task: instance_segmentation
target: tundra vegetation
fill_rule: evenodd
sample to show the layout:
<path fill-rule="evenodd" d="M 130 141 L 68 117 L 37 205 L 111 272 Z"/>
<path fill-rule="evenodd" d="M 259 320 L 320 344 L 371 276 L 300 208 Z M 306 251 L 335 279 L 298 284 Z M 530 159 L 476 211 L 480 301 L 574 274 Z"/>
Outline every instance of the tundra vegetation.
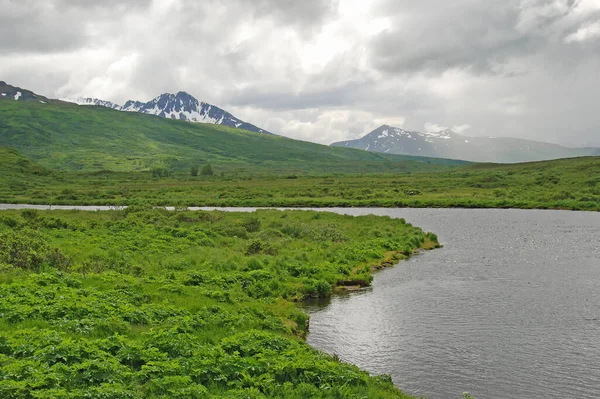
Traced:
<path fill-rule="evenodd" d="M 0 202 L 9 203 L 104 205 L 216 206 L 357 207 L 433 207 L 562 209 L 600 211 L 600 157 L 588 157 L 508 165 L 484 164 L 471 164 L 433 173 L 355 174 L 331 174 L 309 175 L 285 174 L 279 169 L 267 174 L 251 168 L 245 174 L 236 174 L 225 170 L 224 166 L 204 164 L 198 170 L 198 176 L 190 176 L 189 171 L 177 172 L 159 168 L 143 172 L 72 172 L 50 170 L 24 157 L 14 150 L 0 148 Z"/>
<path fill-rule="evenodd" d="M 298 301 L 329 296 L 346 286 L 369 286 L 374 268 L 408 257 L 417 250 L 438 247 L 437 237 L 399 219 L 372 216 L 354 217 L 309 211 L 282 211 L 268 210 L 246 213 L 172 211 L 136 206 L 124 210 L 100 212 L 22 210 L 0 212 L 0 397 L 8 399 L 57 398 L 410 398 L 398 390 L 388 376 L 374 376 L 310 347 L 303 340 L 308 328 L 308 317 L 297 305 Z"/>

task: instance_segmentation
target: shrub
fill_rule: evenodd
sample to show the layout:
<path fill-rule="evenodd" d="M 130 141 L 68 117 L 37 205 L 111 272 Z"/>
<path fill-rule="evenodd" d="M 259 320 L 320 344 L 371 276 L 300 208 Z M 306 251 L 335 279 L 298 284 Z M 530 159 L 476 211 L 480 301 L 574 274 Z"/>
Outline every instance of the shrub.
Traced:
<path fill-rule="evenodd" d="M 437 243 L 438 241 L 438 236 L 436 234 L 429 232 L 428 234 L 427 232 L 427 237 L 428 237 L 430 241 L 435 242 Z"/>
<path fill-rule="evenodd" d="M 266 244 L 261 240 L 253 240 L 248 246 L 246 251 L 246 255 L 253 255 L 257 254 L 262 253 L 266 246 Z"/>
<path fill-rule="evenodd" d="M 247 260 L 245 269 L 244 270 L 249 271 L 262 270 L 264 266 L 262 262 L 259 259 L 255 258 L 251 258 Z"/>
<path fill-rule="evenodd" d="M 245 220 L 242 225 L 243 225 L 246 230 L 251 233 L 259 231 L 261 227 L 261 221 L 258 217 L 254 216 Z"/>
<path fill-rule="evenodd" d="M 206 164 L 201 168 L 200 175 L 203 176 L 213 176 L 214 174 L 214 172 L 211 165 L 210 164 Z"/>
<path fill-rule="evenodd" d="M 25 219 L 29 220 L 33 220 L 37 218 L 38 216 L 38 211 L 34 209 L 26 209 L 21 211 L 21 216 Z"/>
<path fill-rule="evenodd" d="M 0 219 L 0 223 L 1 223 L 7 226 L 7 227 L 14 228 L 18 227 L 19 223 L 17 220 L 11 217 L 3 217 L 1 218 Z"/>
<path fill-rule="evenodd" d="M 6 233 L 0 235 L 0 263 L 5 263 L 18 268 L 38 271 L 48 256 L 49 248 L 39 233 L 28 229 L 20 231 L 13 231 Z"/>

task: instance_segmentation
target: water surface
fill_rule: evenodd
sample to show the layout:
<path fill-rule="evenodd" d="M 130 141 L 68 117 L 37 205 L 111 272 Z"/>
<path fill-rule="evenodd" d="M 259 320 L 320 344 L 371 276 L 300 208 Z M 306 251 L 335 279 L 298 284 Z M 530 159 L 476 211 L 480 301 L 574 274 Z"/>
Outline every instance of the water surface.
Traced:
<path fill-rule="evenodd" d="M 360 293 L 332 298 L 331 303 L 309 306 L 311 316 L 308 343 L 376 374 L 391 374 L 395 383 L 408 393 L 433 398 L 459 398 L 464 390 L 479 398 L 600 398 L 600 213 L 517 210 L 388 209 L 344 209 L 338 211 L 355 215 L 367 213 L 403 217 L 413 224 L 437 233 L 444 248 L 422 254 L 376 274 L 372 288 Z"/>

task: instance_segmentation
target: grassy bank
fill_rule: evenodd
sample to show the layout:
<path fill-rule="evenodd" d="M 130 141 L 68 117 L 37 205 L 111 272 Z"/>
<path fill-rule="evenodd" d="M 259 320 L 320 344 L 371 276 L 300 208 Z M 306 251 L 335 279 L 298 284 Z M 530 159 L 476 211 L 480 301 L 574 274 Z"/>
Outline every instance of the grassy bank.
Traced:
<path fill-rule="evenodd" d="M 331 295 L 335 287 L 370 284 L 372 268 L 410 255 L 415 249 L 436 247 L 438 238 L 400 220 L 374 216 L 354 217 L 304 211 L 261 211 L 251 214 L 212 212 L 167 211 L 132 207 L 124 211 L 98 212 L 54 211 L 7 211 L 0 213 L 0 345 L 0 398 L 355 398 L 409 398 L 396 389 L 388 377 L 371 377 L 364 371 L 310 348 L 302 339 L 308 329 L 308 317 L 296 307 L 295 301 Z"/>
<path fill-rule="evenodd" d="M 24 159 L 19 162 L 37 170 L 36 174 L 4 167 L 6 173 L 0 177 L 0 202 L 11 203 L 124 205 L 229 206 L 349 207 L 362 206 L 395 207 L 538 208 L 545 209 L 600 210 L 600 157 L 586 157 L 542 162 L 508 165 L 477 164 L 465 166 L 447 172 L 406 174 L 305 176 L 289 175 L 221 176 L 219 167 L 215 167 L 215 176 L 197 177 L 181 174 L 168 177 L 153 177 L 150 172 L 129 173 L 101 172 L 90 174 L 79 174 L 47 171 L 33 163 Z"/>

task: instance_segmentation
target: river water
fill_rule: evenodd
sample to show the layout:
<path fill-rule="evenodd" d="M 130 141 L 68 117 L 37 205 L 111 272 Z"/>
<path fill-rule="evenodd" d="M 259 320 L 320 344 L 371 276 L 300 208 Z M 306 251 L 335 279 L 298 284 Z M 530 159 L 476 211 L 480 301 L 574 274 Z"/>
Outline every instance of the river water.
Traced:
<path fill-rule="evenodd" d="M 307 307 L 311 317 L 308 341 L 311 345 L 376 374 L 390 374 L 397 385 L 406 392 L 431 398 L 460 398 L 466 390 L 478 399 L 493 398 L 600 398 L 600 213 L 516 210 L 390 209 L 344 209 L 339 211 L 354 215 L 368 213 L 404 218 L 413 224 L 438 234 L 444 248 L 422 254 L 376 274 L 372 288 L 359 293 L 336 297 L 326 304 L 317 304 Z"/>
<path fill-rule="evenodd" d="M 314 347 L 333 354 L 374 374 L 390 374 L 395 384 L 408 393 L 433 399 L 460 398 L 466 390 L 478 399 L 499 398 L 562 398 L 600 399 L 600 213 L 522 210 L 403 209 L 323 209 L 352 215 L 373 214 L 404 218 L 409 222 L 437 234 L 444 248 L 424 253 L 376 274 L 372 287 L 359 292 L 333 298 L 326 303 L 314 303 L 305 307 L 311 316 L 308 342 Z M 88 210 L 115 209 L 111 207 L 60 207 Z M 251 211 L 251 207 L 224 210 Z M 0 205 L 0 210 L 14 206 Z"/>

